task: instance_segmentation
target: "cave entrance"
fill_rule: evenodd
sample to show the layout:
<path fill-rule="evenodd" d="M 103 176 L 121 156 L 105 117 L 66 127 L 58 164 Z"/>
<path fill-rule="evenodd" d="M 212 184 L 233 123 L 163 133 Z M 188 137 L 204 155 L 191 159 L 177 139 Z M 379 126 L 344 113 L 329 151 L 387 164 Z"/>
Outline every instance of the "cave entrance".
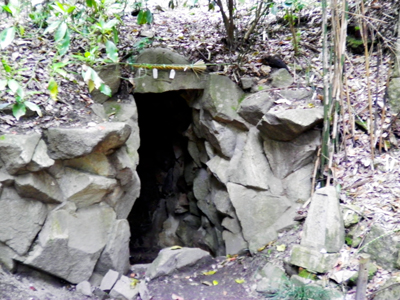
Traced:
<path fill-rule="evenodd" d="M 176 213 L 176 207 L 189 190 L 184 178 L 184 167 L 191 159 L 187 149 L 188 138 L 183 135 L 192 122 L 192 110 L 178 91 L 156 94 L 150 93 L 134 95 L 138 111 L 138 121 L 140 133 L 139 163 L 137 171 L 141 181 L 141 192 L 132 209 L 128 218 L 131 230 L 131 240 L 130 244 L 131 256 L 131 263 L 144 263 L 151 262 L 156 256 L 161 248 L 174 244 L 175 240 L 169 240 L 164 234 L 160 237 L 165 221 Z"/>

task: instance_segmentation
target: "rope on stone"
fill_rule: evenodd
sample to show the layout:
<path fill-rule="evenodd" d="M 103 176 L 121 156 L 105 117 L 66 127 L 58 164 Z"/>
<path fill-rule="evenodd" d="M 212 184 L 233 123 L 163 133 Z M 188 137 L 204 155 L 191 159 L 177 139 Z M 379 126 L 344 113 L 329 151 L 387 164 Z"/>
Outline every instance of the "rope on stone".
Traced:
<path fill-rule="evenodd" d="M 138 63 L 129 64 L 133 67 L 137 68 L 150 69 L 169 70 L 173 70 L 182 71 L 191 70 L 197 75 L 203 73 L 206 69 L 206 64 L 201 60 L 200 60 L 196 62 L 196 63 L 188 65 L 180 65 L 172 64 L 174 65 L 162 64 L 136 64 Z"/>

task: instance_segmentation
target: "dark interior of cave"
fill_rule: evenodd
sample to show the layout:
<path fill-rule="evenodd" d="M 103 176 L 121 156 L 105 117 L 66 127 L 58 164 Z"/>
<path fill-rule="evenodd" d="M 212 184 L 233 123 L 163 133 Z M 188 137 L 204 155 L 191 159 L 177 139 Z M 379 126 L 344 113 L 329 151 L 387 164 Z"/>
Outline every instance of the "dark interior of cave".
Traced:
<path fill-rule="evenodd" d="M 131 230 L 130 248 L 131 252 L 131 263 L 147 263 L 152 261 L 160 250 L 159 239 L 159 234 L 168 215 L 168 201 L 174 193 L 184 192 L 188 189 L 183 176 L 176 172 L 177 164 L 184 164 L 190 157 L 187 150 L 187 138 L 183 134 L 192 122 L 192 110 L 178 92 L 168 92 L 157 94 L 134 94 L 138 110 L 138 121 L 140 133 L 139 163 L 137 171 L 141 181 L 141 192 L 139 197 L 136 201 L 128 218 Z"/>

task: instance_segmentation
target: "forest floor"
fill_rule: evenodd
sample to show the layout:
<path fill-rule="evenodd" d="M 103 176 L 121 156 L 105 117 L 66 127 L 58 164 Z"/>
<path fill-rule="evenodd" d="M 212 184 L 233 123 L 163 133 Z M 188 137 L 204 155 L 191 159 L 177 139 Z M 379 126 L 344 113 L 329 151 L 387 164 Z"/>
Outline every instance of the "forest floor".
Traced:
<path fill-rule="evenodd" d="M 386 104 L 385 93 L 392 66 L 394 20 L 398 20 L 399 4 L 392 1 L 382 3 L 380 8 L 373 7 L 378 1 L 373 1 L 367 8 L 371 20 L 376 19 L 382 20 L 376 27 L 383 43 L 382 52 L 377 51 L 376 44 L 369 54 L 370 72 L 366 70 L 366 58 L 364 50 L 346 53 L 345 73 L 346 83 L 343 111 L 339 118 L 340 142 L 330 168 L 332 183 L 341 190 L 341 204 L 358 206 L 364 218 L 370 221 L 366 231 L 374 224 L 378 224 L 388 231 L 399 229 L 400 187 L 400 152 L 398 148 L 399 129 L 393 120 L 394 116 Z M 265 54 L 277 55 L 288 65 L 294 76 L 293 88 L 305 87 L 315 92 L 313 100 L 317 99 L 323 88 L 322 45 L 322 32 L 321 9 L 316 5 L 306 7 L 301 13 L 297 29 L 300 37 L 300 55 L 294 55 L 291 33 L 284 19 L 285 11 L 281 8 L 276 16 L 271 14 L 264 19 L 248 42 L 241 44 L 232 51 L 225 44 L 224 28 L 219 10 L 208 11 L 206 1 L 200 1 L 200 7 L 181 7 L 171 10 L 166 5 L 168 1 L 155 1 L 149 6 L 154 13 L 154 23 L 150 26 L 139 26 L 128 9 L 123 19 L 119 45 L 119 57 L 125 57 L 137 54 L 141 49 L 149 47 L 165 47 L 183 55 L 194 63 L 199 60 L 212 65 L 212 71 L 227 75 L 239 85 L 243 76 L 255 77 L 260 83 L 267 79 L 269 74 L 258 61 Z M 31 114 L 16 121 L 8 109 L 0 111 L 0 132 L 18 132 L 64 125 L 83 126 L 89 123 L 92 103 L 89 92 L 80 75 L 81 64 L 72 64 L 66 66 L 72 78 L 60 80 L 59 101 L 51 100 L 47 91 L 49 72 L 48 66 L 55 55 L 47 49 L 54 43 L 49 35 L 38 37 L 38 28 L 31 27 L 26 19 L 25 35 L 16 37 L 15 43 L 2 51 L 2 57 L 9 59 L 28 91 L 33 92 L 29 100 L 40 106 L 44 117 Z M 368 285 L 367 295 L 371 295 L 389 278 L 400 274 L 380 268 Z M 250 20 L 249 7 L 240 6 L 238 10 L 238 30 L 243 33 Z M 356 270 L 350 259 L 357 250 L 346 246 L 343 250 L 343 265 Z M 71 54 L 81 51 L 80 39 L 71 37 L 71 48 L 63 62 L 73 61 Z M 372 142 L 374 153 L 371 152 L 371 136 L 368 132 L 370 116 L 369 101 L 375 120 L 375 134 Z M 1 17 L 0 22 L 0 31 L 12 24 L 13 20 Z M 343 287 L 347 293 L 346 300 L 354 299 L 355 288 Z M 277 246 L 271 246 L 263 251 L 275 253 L 279 259 L 286 255 L 275 251 Z M 2 101 L 14 101 L 13 97 L 0 91 Z M 164 11 L 156 10 L 155 4 L 161 5 Z M 356 23 L 356 13 L 348 23 Z M 125 80 L 125 88 L 130 89 L 130 82 Z M 299 232 L 293 243 L 301 237 Z M 288 244 L 286 252 L 291 250 Z M 128 67 L 125 72 L 129 75 Z M 149 34 L 152 38 L 146 39 Z"/>

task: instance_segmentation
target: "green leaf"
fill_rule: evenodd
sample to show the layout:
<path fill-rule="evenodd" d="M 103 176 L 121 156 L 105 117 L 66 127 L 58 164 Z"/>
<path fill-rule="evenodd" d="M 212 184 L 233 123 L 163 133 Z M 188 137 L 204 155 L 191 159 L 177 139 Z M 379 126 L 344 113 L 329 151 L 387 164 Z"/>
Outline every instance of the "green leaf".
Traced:
<path fill-rule="evenodd" d="M 12 73 L 12 69 L 10 65 L 9 65 L 5 59 L 3 59 L 1 60 L 4 70 L 8 73 Z"/>
<path fill-rule="evenodd" d="M 212 280 L 214 281 L 212 282 L 214 286 L 218 285 L 220 283 L 216 280 Z"/>
<path fill-rule="evenodd" d="M 63 22 L 61 21 L 56 21 L 52 23 L 44 30 L 43 34 L 50 33 L 54 32 L 60 25 Z"/>
<path fill-rule="evenodd" d="M 55 33 L 54 38 L 55 42 L 59 42 L 60 41 L 65 37 L 68 27 L 66 23 L 64 22 L 63 21 L 57 29 Z"/>
<path fill-rule="evenodd" d="M 113 27 L 119 23 L 119 21 L 117 19 L 113 19 L 109 21 L 104 25 L 104 28 L 108 29 L 112 29 Z"/>
<path fill-rule="evenodd" d="M 14 104 L 12 108 L 13 116 L 18 120 L 23 116 L 26 114 L 26 107 L 24 103 L 25 102 L 18 102 Z"/>
<path fill-rule="evenodd" d="M 0 34 L 0 49 L 4 49 L 11 44 L 14 39 L 16 30 L 15 27 L 11 27 L 4 29 Z"/>
<path fill-rule="evenodd" d="M 51 78 L 48 84 L 48 85 L 47 89 L 49 90 L 51 98 L 55 101 L 57 101 L 58 91 L 58 85 L 56 81 L 52 78 Z"/>
<path fill-rule="evenodd" d="M 106 52 L 108 57 L 114 62 L 118 62 L 118 50 L 114 43 L 108 40 L 107 40 L 105 44 L 106 48 Z"/>
<path fill-rule="evenodd" d="M 24 106 L 28 107 L 31 110 L 36 112 L 40 117 L 42 117 L 42 113 L 38 105 L 35 104 L 29 101 L 22 102 L 26 105 Z"/>
<path fill-rule="evenodd" d="M 56 5 L 53 5 L 53 8 L 64 14 L 66 11 L 65 6 L 64 8 L 64 4 L 60 3 L 59 1 L 55 1 Z"/>
<path fill-rule="evenodd" d="M 68 28 L 67 30 L 64 37 L 59 43 L 57 46 L 58 50 L 60 56 L 62 56 L 67 53 L 68 50 L 70 45 L 70 36 Z"/>
<path fill-rule="evenodd" d="M 20 87 L 19 83 L 15 80 L 14 79 L 10 79 L 9 81 L 8 79 L 8 85 L 9 87 L 13 93 L 17 93 L 17 91 Z"/>
<path fill-rule="evenodd" d="M 147 9 L 140 11 L 137 17 L 137 23 L 140 25 L 147 24 L 151 24 L 153 20 L 153 17 L 151 11 Z"/>
<path fill-rule="evenodd" d="M 100 91 L 101 92 L 106 95 L 110 97 L 112 96 L 112 91 L 109 86 L 103 83 L 102 83 L 99 89 Z"/>
<path fill-rule="evenodd" d="M 89 7 L 93 7 L 95 4 L 95 0 L 86 0 L 86 5 Z"/>

